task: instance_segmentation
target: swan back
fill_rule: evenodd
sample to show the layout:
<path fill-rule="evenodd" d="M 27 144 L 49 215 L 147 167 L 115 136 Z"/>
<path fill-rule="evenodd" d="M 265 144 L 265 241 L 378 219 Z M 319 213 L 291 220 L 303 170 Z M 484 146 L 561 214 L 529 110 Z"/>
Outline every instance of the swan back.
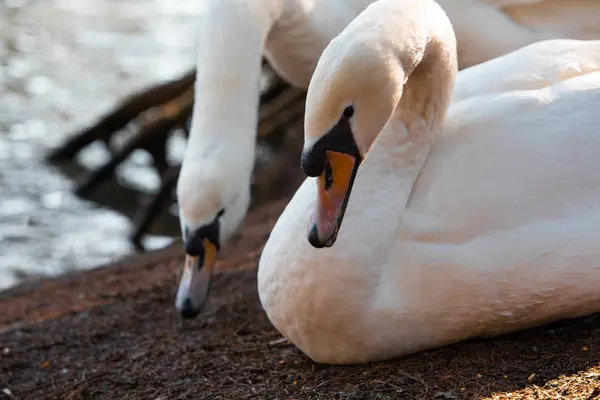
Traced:
<path fill-rule="evenodd" d="M 543 32 L 555 32 L 563 37 L 582 39 L 597 39 L 600 35 L 600 3 L 596 0 L 484 0 L 489 3 L 505 3 L 500 5 L 507 16 L 520 25 Z"/>
<path fill-rule="evenodd" d="M 507 92 L 515 90 L 530 90 L 542 88 L 564 80 L 600 70 L 600 40 L 584 40 L 558 39 L 538 42 L 472 67 L 462 70 L 457 76 L 452 102 L 457 102 L 473 96 Z"/>

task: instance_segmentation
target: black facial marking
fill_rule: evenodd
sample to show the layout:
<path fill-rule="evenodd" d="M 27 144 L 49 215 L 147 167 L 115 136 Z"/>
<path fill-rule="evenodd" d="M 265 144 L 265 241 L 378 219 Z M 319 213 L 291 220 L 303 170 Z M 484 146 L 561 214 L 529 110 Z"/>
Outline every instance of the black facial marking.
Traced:
<path fill-rule="evenodd" d="M 203 241 L 205 238 L 211 241 L 216 246 L 217 252 L 220 248 L 219 232 L 220 230 L 219 218 L 224 212 L 223 208 L 210 224 L 203 226 L 196 230 L 192 231 L 186 230 L 185 249 L 186 254 L 193 256 L 204 257 L 204 252 Z"/>
<path fill-rule="evenodd" d="M 362 160 L 362 157 L 352 134 L 350 123 L 350 117 L 354 114 L 354 110 L 351 106 L 346 108 L 337 124 L 328 132 L 323 136 L 309 149 L 301 154 L 301 167 L 304 173 L 310 177 L 316 177 L 321 175 L 326 169 L 326 150 L 330 150 L 351 155 L 355 157 L 359 165 Z"/>
<path fill-rule="evenodd" d="M 326 160 L 325 149 L 320 148 L 319 150 L 315 151 L 316 148 L 327 135 L 326 135 L 318 141 L 312 148 L 307 151 L 303 151 L 301 155 L 301 168 L 305 174 L 310 177 L 317 177 L 321 175 L 325 168 Z"/>
<path fill-rule="evenodd" d="M 325 172 L 325 190 L 329 190 L 334 182 L 332 167 L 327 160 L 326 151 L 329 150 L 350 155 L 355 159 L 355 161 L 346 193 L 341 205 L 333 234 L 322 243 L 319 237 L 317 225 L 313 225 L 308 234 L 308 240 L 311 245 L 316 248 L 331 247 L 335 242 L 343 220 L 358 168 L 362 162 L 363 158 L 357 146 L 353 136 L 350 123 L 350 119 L 354 114 L 354 108 L 350 106 L 346 108 L 337 124 L 309 149 L 302 153 L 301 162 L 301 167 L 304 173 L 310 177 L 316 177 Z"/>

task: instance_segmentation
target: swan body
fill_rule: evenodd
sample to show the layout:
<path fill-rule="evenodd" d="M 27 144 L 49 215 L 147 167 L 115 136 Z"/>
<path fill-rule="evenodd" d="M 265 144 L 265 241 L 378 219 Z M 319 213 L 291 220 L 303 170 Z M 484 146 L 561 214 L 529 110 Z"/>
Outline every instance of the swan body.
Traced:
<path fill-rule="evenodd" d="M 261 57 L 264 52 L 271 64 L 283 78 L 300 87 L 307 87 L 314 67 L 323 49 L 349 22 L 373 0 L 204 0 L 202 4 L 198 35 L 195 92 L 195 99 L 190 132 L 177 185 L 180 224 L 186 252 L 186 260 L 174 304 L 184 317 L 194 317 L 198 315 L 208 293 L 215 258 L 221 244 L 225 243 L 238 228 L 246 214 L 250 203 L 250 185 L 255 156 L 261 71 Z"/>
<path fill-rule="evenodd" d="M 527 45 L 541 40 L 566 38 L 586 40 L 592 40 L 600 38 L 600 4 L 595 0 L 438 0 L 439 5 L 445 10 L 453 25 L 458 42 L 458 52 L 459 64 L 461 68 L 475 65 L 510 52 Z"/>
<path fill-rule="evenodd" d="M 457 74 L 455 87 L 452 98 L 453 103 L 478 95 L 490 94 L 511 91 L 539 89 L 560 81 L 600 70 L 600 41 L 577 40 L 567 39 L 557 39 L 537 42 L 473 67 L 463 69 Z"/>
<path fill-rule="evenodd" d="M 260 60 L 263 53 L 280 76 L 299 88 L 307 88 L 322 51 L 350 22 L 374 0 L 205 0 L 199 3 L 201 8 L 198 24 L 195 100 L 190 133 L 177 186 L 180 224 L 187 256 L 176 299 L 176 306 L 184 316 L 192 317 L 197 315 L 207 295 L 215 259 L 219 249 L 240 226 L 250 204 L 250 183 L 254 163 L 261 66 Z M 459 66 L 464 67 L 488 60 L 544 38 L 555 37 L 581 37 L 584 33 L 577 31 L 577 25 L 587 29 L 589 24 L 556 22 L 557 30 L 552 30 L 557 17 L 552 12 L 559 4 L 562 16 L 566 2 L 572 2 L 569 15 L 592 14 L 600 5 L 593 0 L 563 0 L 495 2 L 490 0 L 439 0 L 442 7 L 449 13 L 457 31 L 460 48 Z M 545 25 L 523 11 L 538 4 L 548 13 Z M 530 28 L 512 20 L 505 10 L 509 11 L 535 28 Z M 539 25 L 544 27 L 543 33 L 536 30 Z M 584 21 L 585 15 L 580 15 L 579 21 Z"/>
<path fill-rule="evenodd" d="M 259 261 L 258 284 L 261 303 L 274 326 L 314 361 L 332 364 L 346 364 L 388 359 L 474 337 L 492 336 L 568 317 L 576 317 L 600 311 L 600 173 L 600 113 L 600 68 L 593 69 L 600 59 L 600 42 L 553 41 L 534 45 L 458 73 L 456 92 L 466 93 L 460 101 L 451 102 L 457 68 L 455 35 L 446 14 L 433 0 L 380 0 L 367 8 L 324 50 L 308 88 L 302 168 L 314 177 L 304 181 L 276 223 Z M 580 64 L 579 73 L 558 74 L 558 65 L 531 64 L 535 73 L 524 91 L 516 87 L 487 89 L 484 83 L 469 81 L 479 76 L 500 81 L 513 77 L 520 60 L 546 60 L 549 53 L 562 46 Z M 345 175 L 334 156 L 352 147 L 340 147 L 341 141 L 352 141 L 359 154 L 353 154 L 359 165 L 345 210 L 318 213 L 336 203 L 328 191 L 339 190 L 338 178 Z M 322 158 L 328 160 L 330 170 L 314 170 Z M 345 121 L 350 130 L 335 130 Z M 328 185 L 322 185 L 323 176 L 332 178 Z"/>

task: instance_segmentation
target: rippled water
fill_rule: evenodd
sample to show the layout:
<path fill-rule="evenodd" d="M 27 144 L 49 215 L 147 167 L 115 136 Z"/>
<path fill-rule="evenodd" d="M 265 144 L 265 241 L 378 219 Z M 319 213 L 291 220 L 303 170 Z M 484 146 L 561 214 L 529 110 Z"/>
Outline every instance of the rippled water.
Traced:
<path fill-rule="evenodd" d="M 193 65 L 194 23 L 198 0 L 0 0 L 0 289 L 10 286 L 23 277 L 33 275 L 53 275 L 75 268 L 86 268 L 111 260 L 133 250 L 128 241 L 131 225 L 126 212 L 135 209 L 134 198 L 123 198 L 121 213 L 72 195 L 73 182 L 58 169 L 44 163 L 43 158 L 49 149 L 61 143 L 75 130 L 91 123 L 124 96 L 149 84 L 168 79 L 180 74 Z M 158 178 L 148 166 L 149 158 L 140 152 L 119 170 L 119 177 L 151 191 L 158 185 Z M 108 155 L 102 146 L 92 146 L 78 160 L 88 168 L 105 161 Z M 155 237 L 155 245 L 163 245 L 168 238 Z M 182 143 L 175 143 L 174 151 L 181 153 Z"/>

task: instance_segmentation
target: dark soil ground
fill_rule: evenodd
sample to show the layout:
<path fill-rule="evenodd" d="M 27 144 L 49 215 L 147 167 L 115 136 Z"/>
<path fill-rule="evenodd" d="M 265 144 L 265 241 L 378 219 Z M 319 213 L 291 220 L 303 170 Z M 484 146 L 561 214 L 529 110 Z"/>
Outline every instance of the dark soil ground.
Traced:
<path fill-rule="evenodd" d="M 129 258 L 109 266 L 35 283 L 24 284 L 0 294 L 0 398 L 39 399 L 387 399 L 591 399 L 600 398 L 600 325 L 597 318 L 569 322 L 490 340 L 471 341 L 393 361 L 360 366 L 336 367 L 315 364 L 292 345 L 282 340 L 280 335 L 270 324 L 260 305 L 255 279 L 260 250 L 288 198 L 281 198 L 254 209 L 249 215 L 240 237 L 224 250 L 224 259 L 219 262 L 209 303 L 203 313 L 195 320 L 182 322 L 174 312 L 173 302 L 181 266 L 181 245 L 177 244 L 165 250 Z"/>

